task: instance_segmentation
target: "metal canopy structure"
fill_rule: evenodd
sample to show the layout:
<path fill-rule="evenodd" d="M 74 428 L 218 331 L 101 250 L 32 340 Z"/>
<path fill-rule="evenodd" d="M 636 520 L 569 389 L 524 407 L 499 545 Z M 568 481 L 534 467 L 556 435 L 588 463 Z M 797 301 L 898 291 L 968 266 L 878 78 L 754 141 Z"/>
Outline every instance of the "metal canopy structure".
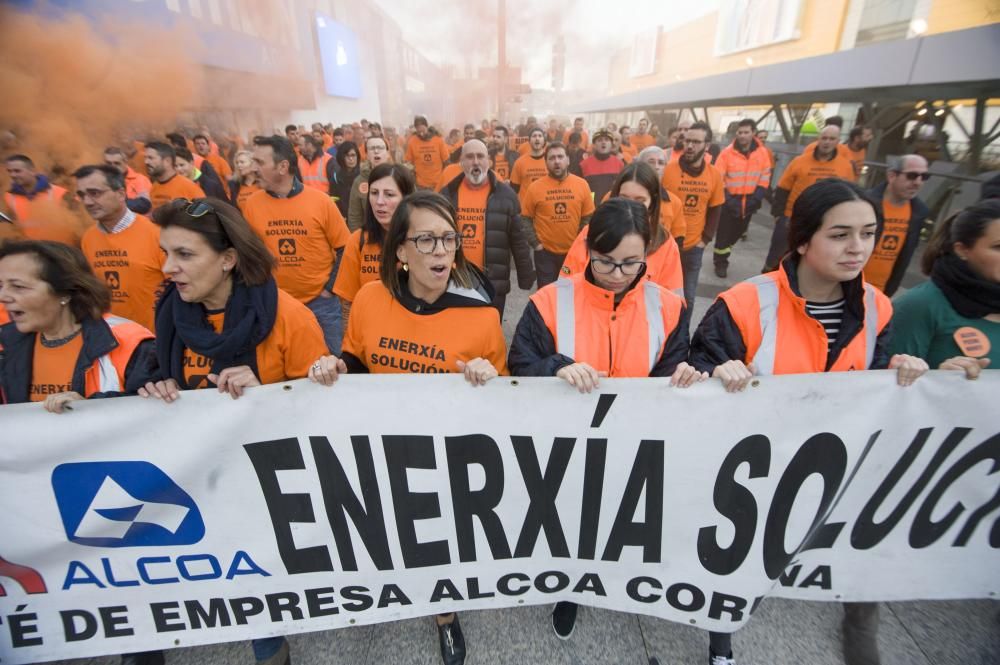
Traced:
<path fill-rule="evenodd" d="M 1000 94 L 1000 28 L 998 24 L 913 39 L 886 42 L 814 57 L 652 87 L 582 104 L 575 110 L 586 113 L 674 108 L 694 108 L 788 104 L 891 102 L 913 102 L 924 100 L 989 98 Z"/>

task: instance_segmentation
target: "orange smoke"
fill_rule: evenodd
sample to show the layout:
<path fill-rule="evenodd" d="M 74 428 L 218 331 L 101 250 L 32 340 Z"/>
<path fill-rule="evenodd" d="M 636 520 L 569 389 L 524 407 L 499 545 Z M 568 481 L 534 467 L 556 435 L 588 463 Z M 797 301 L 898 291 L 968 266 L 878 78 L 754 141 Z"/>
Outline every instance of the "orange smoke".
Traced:
<path fill-rule="evenodd" d="M 143 136 L 153 128 L 172 127 L 181 109 L 195 99 L 201 84 L 201 70 L 184 53 L 188 40 L 182 35 L 155 29 L 148 25 L 116 25 L 105 32 L 115 36 L 112 44 L 79 14 L 48 18 L 0 8 L 0 22 L 4 27 L 4 39 L 0 41 L 0 90 L 5 90 L 4 101 L 0 106 L 0 130 L 11 130 L 17 137 L 16 145 L 6 146 L 7 152 L 23 152 L 31 157 L 39 169 L 54 174 L 57 181 L 83 164 L 99 162 L 106 145 L 122 145 L 132 136 Z"/>

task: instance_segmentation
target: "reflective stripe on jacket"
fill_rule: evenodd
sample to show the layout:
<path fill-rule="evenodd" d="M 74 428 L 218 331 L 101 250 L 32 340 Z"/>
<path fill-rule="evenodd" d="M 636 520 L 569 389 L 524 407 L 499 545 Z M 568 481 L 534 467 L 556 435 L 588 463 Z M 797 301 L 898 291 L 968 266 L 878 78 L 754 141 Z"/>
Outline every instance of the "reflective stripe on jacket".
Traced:
<path fill-rule="evenodd" d="M 141 325 L 130 320 L 112 315 L 105 315 L 104 320 L 108 325 L 118 344 L 108 352 L 97 357 L 92 364 L 85 372 L 85 398 L 95 393 L 124 392 L 126 368 L 136 348 L 141 342 L 154 338 L 153 334 Z"/>
<path fill-rule="evenodd" d="M 615 308 L 614 294 L 588 282 L 584 273 L 561 279 L 530 296 L 555 341 L 557 352 L 578 362 L 584 362 L 612 377 L 641 377 L 648 376 L 664 352 L 667 341 L 679 324 L 684 308 L 684 300 L 647 279 L 642 280 L 626 294 Z"/>
<path fill-rule="evenodd" d="M 746 349 L 744 361 L 747 365 L 754 363 L 758 375 L 809 373 L 831 371 L 864 370 L 871 368 L 878 336 L 890 322 L 892 314 L 891 302 L 885 295 L 867 283 L 863 284 L 863 318 L 859 330 L 841 348 L 832 364 L 828 364 L 828 337 L 823 325 L 807 313 L 805 300 L 794 292 L 783 269 L 751 278 L 720 294 L 743 339 Z"/>
<path fill-rule="evenodd" d="M 752 139 L 754 143 L 750 151 L 746 154 L 739 151 L 735 146 L 735 141 L 722 151 L 715 163 L 723 177 L 725 190 L 729 195 L 738 196 L 752 195 L 758 187 L 769 188 L 771 178 L 771 167 L 770 156 L 766 150 L 762 149 L 756 139 Z"/>
<path fill-rule="evenodd" d="M 324 193 L 328 193 L 329 189 L 329 181 L 326 174 L 326 166 L 332 157 L 324 152 L 318 157 L 311 162 L 300 156 L 298 159 L 298 167 L 300 172 L 300 176 L 305 186 L 320 190 Z"/>

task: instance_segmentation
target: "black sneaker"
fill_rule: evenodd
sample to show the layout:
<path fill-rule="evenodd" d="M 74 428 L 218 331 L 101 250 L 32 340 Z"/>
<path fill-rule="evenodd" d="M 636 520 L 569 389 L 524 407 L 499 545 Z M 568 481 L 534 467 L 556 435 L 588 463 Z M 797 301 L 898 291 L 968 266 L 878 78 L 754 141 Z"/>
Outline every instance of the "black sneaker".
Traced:
<path fill-rule="evenodd" d="M 578 606 L 571 602 L 561 601 L 556 603 L 552 613 L 552 626 L 557 637 L 562 640 L 568 640 L 571 636 L 574 630 L 577 616 Z"/>
<path fill-rule="evenodd" d="M 464 636 L 456 613 L 452 623 L 437 626 L 439 635 L 439 639 L 442 658 L 444 665 L 464 665 L 466 650 Z"/>
<path fill-rule="evenodd" d="M 726 278 L 727 276 L 728 266 L 725 264 L 715 264 L 714 269 L 715 275 L 719 278 Z"/>

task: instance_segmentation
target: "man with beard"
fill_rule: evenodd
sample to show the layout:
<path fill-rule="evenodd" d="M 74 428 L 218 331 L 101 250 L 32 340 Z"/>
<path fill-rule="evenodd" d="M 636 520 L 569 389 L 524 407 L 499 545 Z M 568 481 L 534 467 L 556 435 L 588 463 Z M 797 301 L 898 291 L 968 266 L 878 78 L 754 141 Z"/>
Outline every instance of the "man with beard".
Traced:
<path fill-rule="evenodd" d="M 547 174 L 534 182 L 528 188 L 523 200 L 522 214 L 529 243 L 534 250 L 535 266 L 539 288 L 555 281 L 566 255 L 579 232 L 589 221 L 595 209 L 594 198 L 586 181 L 582 178 L 569 173 L 569 160 L 564 144 L 556 142 L 548 145 L 544 151 Z"/>
<path fill-rule="evenodd" d="M 513 167 L 518 158 L 518 153 L 509 147 L 508 140 L 509 131 L 504 125 L 497 125 L 493 130 L 490 152 L 493 162 L 493 168 L 498 180 L 505 183 L 509 183 Z"/>
<path fill-rule="evenodd" d="M 711 128 L 703 122 L 696 122 L 685 130 L 684 153 L 680 158 L 665 167 L 662 184 L 666 190 L 679 196 L 683 204 L 685 223 L 684 244 L 680 253 L 684 275 L 684 296 L 687 303 L 687 313 L 692 311 L 705 247 L 712 241 L 717 228 L 721 207 L 725 200 L 722 178 L 718 171 L 706 158 L 706 148 L 711 139 Z"/>
<path fill-rule="evenodd" d="M 746 233 L 751 217 L 761 206 L 770 186 L 771 173 L 770 156 L 762 147 L 754 136 L 755 123 L 752 119 L 744 118 L 738 122 L 733 143 L 723 150 L 715 164 L 723 179 L 725 191 L 725 202 L 720 217 L 719 228 L 714 247 L 714 269 L 717 277 L 726 278 L 732 249 L 741 236 Z"/>
<path fill-rule="evenodd" d="M 639 119 L 637 130 L 630 138 L 630 142 L 637 152 L 640 152 L 646 148 L 655 145 L 655 139 L 652 135 L 648 133 L 649 127 L 649 121 L 645 118 Z"/>
<path fill-rule="evenodd" d="M 405 161 L 413 165 L 418 188 L 425 189 L 433 189 L 438 180 L 450 154 L 446 145 L 440 136 L 431 136 L 429 129 L 429 125 L 426 118 L 422 116 L 416 116 L 414 120 L 414 135 L 410 137 L 406 150 Z"/>
<path fill-rule="evenodd" d="M 528 291 L 535 281 L 531 250 L 525 237 L 520 217 L 520 207 L 516 193 L 490 170 L 489 154 L 484 142 L 477 138 L 463 144 L 460 160 L 463 173 L 448 183 L 441 193 L 451 201 L 457 212 L 456 220 L 461 234 L 463 253 L 466 258 L 484 271 L 494 287 L 496 293 L 492 305 L 498 309 L 502 319 L 506 297 L 510 290 L 510 259 L 513 254 L 520 288 Z"/>
<path fill-rule="evenodd" d="M 193 200 L 207 196 L 202 188 L 183 175 L 178 174 L 175 168 L 176 153 L 174 148 L 166 143 L 158 142 L 149 142 L 145 148 L 145 165 L 152 183 L 150 196 L 154 210 L 176 198 L 185 198 Z"/>
<path fill-rule="evenodd" d="M 545 175 L 547 171 L 544 156 L 546 141 L 544 131 L 539 127 L 533 127 L 529 134 L 529 140 L 530 152 L 519 157 L 513 167 L 510 180 L 512 188 L 518 193 L 523 210 L 525 197 L 529 186 L 534 182 Z"/>
<path fill-rule="evenodd" d="M 854 169 L 849 159 L 840 152 L 839 143 L 840 127 L 828 123 L 821 132 L 818 140 L 806 147 L 802 153 L 791 161 L 785 169 L 774 193 L 771 213 L 776 220 L 770 243 L 770 248 L 765 261 L 763 272 L 769 272 L 776 269 L 787 250 L 788 222 L 795 202 L 802 191 L 819 180 L 829 178 L 854 179 Z"/>
<path fill-rule="evenodd" d="M 848 140 L 845 145 L 848 159 L 850 160 L 854 169 L 856 178 L 860 178 L 864 166 L 864 162 L 866 158 L 867 148 L 873 137 L 872 131 L 869 127 L 858 126 L 851 129 Z"/>
<path fill-rule="evenodd" d="M 580 168 L 583 177 L 594 194 L 594 200 L 598 202 L 603 201 L 605 195 L 610 191 L 616 176 L 624 167 L 624 162 L 612 153 L 613 137 L 612 133 L 606 129 L 596 131 L 593 138 L 593 155 L 582 160 Z"/>

